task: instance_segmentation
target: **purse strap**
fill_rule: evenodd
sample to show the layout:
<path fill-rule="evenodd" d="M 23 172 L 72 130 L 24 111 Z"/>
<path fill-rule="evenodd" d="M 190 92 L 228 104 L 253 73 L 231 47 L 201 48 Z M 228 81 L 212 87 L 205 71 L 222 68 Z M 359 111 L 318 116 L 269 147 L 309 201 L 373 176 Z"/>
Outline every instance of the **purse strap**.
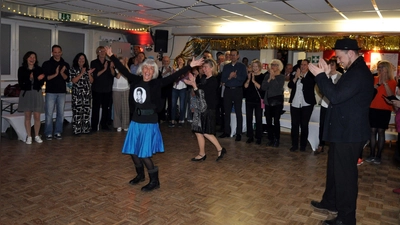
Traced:
<path fill-rule="evenodd" d="M 254 86 L 258 95 L 260 99 L 262 99 L 260 94 L 258 90 L 254 84 Z"/>

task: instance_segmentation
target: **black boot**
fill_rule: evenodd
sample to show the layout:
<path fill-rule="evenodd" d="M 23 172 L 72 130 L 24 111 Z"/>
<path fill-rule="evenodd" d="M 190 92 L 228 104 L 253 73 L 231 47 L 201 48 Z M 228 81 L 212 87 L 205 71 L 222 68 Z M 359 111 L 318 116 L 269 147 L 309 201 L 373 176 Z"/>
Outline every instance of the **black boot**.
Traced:
<path fill-rule="evenodd" d="M 141 188 L 142 191 L 151 191 L 160 187 L 160 185 L 158 175 L 158 167 L 154 167 L 154 169 L 148 171 L 150 179 L 149 183 Z"/>
<path fill-rule="evenodd" d="M 130 179 L 129 184 L 134 185 L 134 184 L 138 184 L 139 182 L 143 182 L 145 179 L 144 169 L 143 165 L 139 165 L 141 166 L 135 166 L 137 174 L 137 176 L 131 180 Z"/>
<path fill-rule="evenodd" d="M 274 144 L 274 139 L 269 139 L 268 144 L 267 142 L 267 146 L 273 146 Z"/>
<path fill-rule="evenodd" d="M 273 147 L 279 147 L 280 141 L 279 143 L 279 139 L 274 139 Z"/>

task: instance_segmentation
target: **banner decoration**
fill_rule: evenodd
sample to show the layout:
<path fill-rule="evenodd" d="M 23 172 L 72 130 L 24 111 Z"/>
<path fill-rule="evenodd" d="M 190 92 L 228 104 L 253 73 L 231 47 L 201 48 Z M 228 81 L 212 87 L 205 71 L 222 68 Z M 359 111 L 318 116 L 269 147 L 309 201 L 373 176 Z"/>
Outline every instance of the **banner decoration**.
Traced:
<path fill-rule="evenodd" d="M 337 39 L 348 38 L 356 39 L 362 50 L 373 50 L 377 51 L 379 50 L 399 52 L 400 48 L 400 36 L 379 36 L 357 35 L 351 35 L 347 36 L 313 36 L 309 37 L 295 36 L 256 36 L 236 37 L 223 39 L 203 38 L 194 38 L 188 41 L 184 49 L 181 54 L 188 58 L 199 52 L 210 42 L 210 49 L 213 50 L 224 51 L 232 49 L 245 50 L 276 49 L 290 50 L 311 52 L 315 52 L 327 50 L 331 50 Z"/>

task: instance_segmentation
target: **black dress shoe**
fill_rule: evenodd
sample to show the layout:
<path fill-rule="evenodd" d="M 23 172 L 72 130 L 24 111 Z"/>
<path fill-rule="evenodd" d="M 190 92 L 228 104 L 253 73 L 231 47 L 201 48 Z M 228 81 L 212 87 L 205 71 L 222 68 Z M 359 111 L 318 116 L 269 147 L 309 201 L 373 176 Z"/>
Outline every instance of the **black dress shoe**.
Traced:
<path fill-rule="evenodd" d="M 241 135 L 236 135 L 235 141 L 241 141 Z"/>
<path fill-rule="evenodd" d="M 322 225 L 345 225 L 345 223 L 343 221 L 337 220 L 337 218 L 331 220 L 327 220 L 323 221 Z"/>
<path fill-rule="evenodd" d="M 261 139 L 257 139 L 256 142 L 257 145 L 260 145 L 261 143 Z"/>
<path fill-rule="evenodd" d="M 216 160 L 217 162 L 223 158 L 223 157 L 227 152 L 225 148 L 223 148 L 219 151 L 218 152 L 220 153 Z"/>
<path fill-rule="evenodd" d="M 218 137 L 220 138 L 224 138 L 229 137 L 229 135 L 225 133 L 222 134 Z"/>
<path fill-rule="evenodd" d="M 310 201 L 312 202 L 310 203 L 313 208 L 317 210 L 327 212 L 331 214 L 335 215 L 339 212 L 334 209 L 329 209 L 320 203 L 321 202 L 316 201 L 312 200 L 314 201 Z"/>
<path fill-rule="evenodd" d="M 206 155 L 200 156 L 202 155 L 197 155 L 202 157 L 200 158 L 195 158 L 195 157 L 190 160 L 192 161 L 202 161 L 206 160 Z"/>
<path fill-rule="evenodd" d="M 296 152 L 294 151 L 298 150 L 298 147 L 292 146 L 290 149 L 291 152 Z"/>
<path fill-rule="evenodd" d="M 254 140 L 252 137 L 250 138 L 248 138 L 246 142 L 247 143 L 252 143 Z"/>
<path fill-rule="evenodd" d="M 274 142 L 274 140 L 269 140 L 267 144 L 267 146 L 273 146 Z"/>
<path fill-rule="evenodd" d="M 307 151 L 306 150 L 306 147 L 300 147 L 300 151 L 303 152 Z"/>

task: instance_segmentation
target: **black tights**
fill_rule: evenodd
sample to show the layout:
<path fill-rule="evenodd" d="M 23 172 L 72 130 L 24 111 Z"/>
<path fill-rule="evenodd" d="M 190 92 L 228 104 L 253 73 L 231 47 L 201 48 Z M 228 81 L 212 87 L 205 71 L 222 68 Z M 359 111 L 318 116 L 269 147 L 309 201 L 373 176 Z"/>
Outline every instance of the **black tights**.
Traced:
<path fill-rule="evenodd" d="M 133 155 L 132 153 L 131 157 L 136 167 L 142 166 L 143 163 L 146 166 L 147 170 L 151 170 L 154 169 L 154 165 L 151 158 L 140 158 L 136 155 Z"/>
<path fill-rule="evenodd" d="M 384 147 L 385 141 L 385 129 L 379 128 L 371 128 L 370 148 L 370 156 L 374 157 L 381 158 L 382 151 Z M 375 148 L 377 145 L 378 150 L 376 156 L 375 153 Z M 376 137 L 378 133 L 378 140 Z"/>

